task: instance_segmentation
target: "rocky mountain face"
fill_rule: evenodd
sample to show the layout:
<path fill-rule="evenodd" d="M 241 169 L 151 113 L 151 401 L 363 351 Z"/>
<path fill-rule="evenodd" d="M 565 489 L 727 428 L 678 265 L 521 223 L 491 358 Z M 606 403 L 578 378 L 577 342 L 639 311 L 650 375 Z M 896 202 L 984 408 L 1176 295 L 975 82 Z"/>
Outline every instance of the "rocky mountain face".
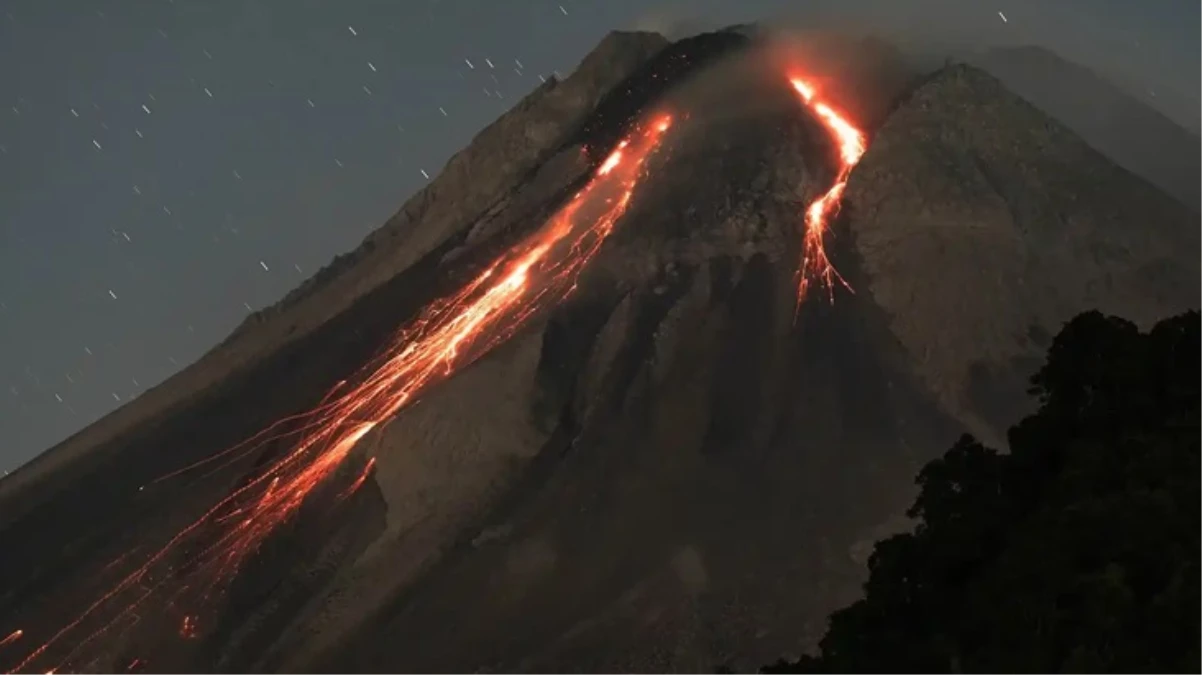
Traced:
<path fill-rule="evenodd" d="M 869 152 L 853 176 L 848 189 L 848 230 L 855 239 L 877 304 L 894 317 L 892 325 L 930 385 L 949 405 L 979 417 L 978 433 L 1003 430 L 1019 413 L 1005 402 L 1020 401 L 1026 383 L 1020 379 L 1063 321 L 1088 306 L 1148 325 L 1171 312 L 1197 303 L 1198 264 L 1191 260 L 1200 240 L 1195 214 L 1107 160 L 1071 132 L 1007 90 L 994 78 L 965 65 L 945 69 L 909 95 L 878 131 Z M 956 318 L 942 323 L 933 319 L 940 315 Z"/>
<path fill-rule="evenodd" d="M 106 561 L 142 542 L 165 538 L 282 451 L 281 447 L 175 486 L 140 487 L 156 476 L 243 438 L 281 416 L 311 406 L 431 300 L 456 288 L 562 204 L 635 120 L 650 109 L 668 109 L 678 119 L 664 150 L 650 159 L 624 218 L 565 302 L 531 319 L 519 333 L 363 439 L 337 480 L 261 547 L 194 641 L 143 623 L 86 666 L 100 670 L 147 662 L 152 670 L 419 671 L 708 671 L 725 662 L 748 669 L 813 646 L 829 612 L 855 598 L 873 541 L 903 527 L 915 471 L 966 429 L 994 443 L 1027 406 L 1022 382 L 1062 321 L 1092 307 L 1147 323 L 1200 303 L 1197 214 L 1110 161 L 989 75 L 956 65 L 914 82 L 892 67 L 842 70 L 841 90 L 870 118 L 868 150 L 852 174 L 827 247 L 849 287 L 795 304 L 803 211 L 832 181 L 836 151 L 823 125 L 803 109 L 779 67 L 780 54 L 736 33 L 716 33 L 672 44 L 652 35 L 611 35 L 564 84 L 534 94 L 475 144 L 392 224 L 370 239 L 376 247 L 338 277 L 355 289 L 333 315 L 245 369 L 113 436 L 88 465 L 75 462 L 40 482 L 51 494 L 4 521 L 0 536 L 31 542 L 0 562 L 11 589 L 0 596 L 0 614 L 44 633 L 99 590 Z M 477 195 L 465 187 L 513 148 L 526 148 Z M 348 499 L 333 499 L 370 458 L 376 463 L 362 489 Z M 546 112 L 557 91 L 574 92 L 561 117 Z M 286 307 L 261 328 L 288 324 Z"/>
<path fill-rule="evenodd" d="M 1042 47 L 992 49 L 971 57 L 971 62 L 999 78 L 1007 87 L 1070 127 L 1088 143 L 1120 165 L 1143 177 L 1196 211 L 1202 202 L 1202 140 L 1160 112 L 1083 66 L 1070 62 Z"/>

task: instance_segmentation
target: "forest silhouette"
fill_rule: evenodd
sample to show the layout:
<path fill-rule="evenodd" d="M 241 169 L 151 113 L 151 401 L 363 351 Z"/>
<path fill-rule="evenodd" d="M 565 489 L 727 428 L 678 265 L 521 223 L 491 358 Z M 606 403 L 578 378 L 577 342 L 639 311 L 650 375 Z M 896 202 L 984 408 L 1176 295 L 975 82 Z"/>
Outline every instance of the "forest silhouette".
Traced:
<path fill-rule="evenodd" d="M 761 672 L 1200 672 L 1200 543 L 1199 386 L 1202 370 L 1199 313 L 1193 311 L 1161 321 L 1145 334 L 1123 319 L 1088 311 L 1068 322 L 1053 341 L 1043 367 L 1032 377 L 1030 393 L 1038 397 L 1039 409 L 1008 430 L 1009 453 L 998 452 L 965 435 L 918 474 L 919 495 L 907 514 L 918 521 L 915 530 L 876 543 L 863 599 L 833 614 L 818 654 L 765 667 Z"/>

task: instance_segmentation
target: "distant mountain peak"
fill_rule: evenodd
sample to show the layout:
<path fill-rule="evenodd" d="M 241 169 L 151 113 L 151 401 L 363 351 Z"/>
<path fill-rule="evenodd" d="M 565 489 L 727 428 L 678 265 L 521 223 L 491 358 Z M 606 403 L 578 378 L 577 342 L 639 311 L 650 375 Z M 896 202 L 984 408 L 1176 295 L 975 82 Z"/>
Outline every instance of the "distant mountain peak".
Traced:
<path fill-rule="evenodd" d="M 1064 58 L 1049 49 L 1037 45 L 991 49 L 969 57 L 969 61 L 996 76 L 1010 89 L 1071 128 L 1088 143 L 1119 164 L 1150 181 L 1196 212 L 1202 207 L 1202 139 L 1176 123 L 1163 113 L 1089 68 Z"/>

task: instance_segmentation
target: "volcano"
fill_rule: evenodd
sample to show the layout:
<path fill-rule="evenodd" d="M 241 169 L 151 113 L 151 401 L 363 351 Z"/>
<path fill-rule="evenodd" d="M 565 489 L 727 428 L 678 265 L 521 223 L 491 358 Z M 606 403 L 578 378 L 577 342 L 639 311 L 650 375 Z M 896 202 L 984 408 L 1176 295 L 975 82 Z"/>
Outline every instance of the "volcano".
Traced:
<path fill-rule="evenodd" d="M 883 47 L 807 49 L 742 28 L 671 42 L 651 33 L 612 33 L 563 81 L 550 80 L 483 132 L 388 223 L 277 306 L 253 318 L 195 365 L 35 460 L 0 484 L 1 666 L 22 671 L 707 671 L 724 662 L 752 667 L 813 646 L 830 612 L 857 597 L 872 541 L 905 527 L 915 471 L 967 430 L 992 443 L 1029 407 L 1023 385 L 1051 337 L 1070 316 L 1094 307 L 1144 324 L 1200 304 L 1197 214 L 1105 157 L 991 76 L 966 64 L 912 76 Z"/>

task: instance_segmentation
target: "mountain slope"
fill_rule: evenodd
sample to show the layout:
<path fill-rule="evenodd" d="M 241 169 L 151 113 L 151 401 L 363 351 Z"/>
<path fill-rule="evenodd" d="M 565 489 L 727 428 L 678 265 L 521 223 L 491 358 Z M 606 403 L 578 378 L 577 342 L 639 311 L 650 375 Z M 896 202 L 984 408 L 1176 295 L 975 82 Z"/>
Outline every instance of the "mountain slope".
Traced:
<path fill-rule="evenodd" d="M 328 276 L 258 325 L 249 327 L 171 379 L 79 433 L 6 478 L 0 488 L 0 540 L 6 543 L 0 562 L 0 631 L 22 629 L 30 639 L 61 624 L 104 592 L 120 557 L 132 557 L 179 531 L 230 491 L 263 457 L 253 457 L 173 483 L 154 486 L 152 480 L 248 438 L 279 419 L 312 408 L 332 386 L 365 363 L 432 298 L 451 291 L 506 246 L 538 224 L 570 188 L 589 173 L 591 160 L 576 147 L 564 148 L 601 100 L 639 65 L 669 44 L 660 35 L 616 32 L 604 39 L 565 82 L 550 81 L 481 133 L 428 188 L 413 197 L 394 220 L 417 223 L 373 246 L 370 239 L 354 256 L 354 268 Z M 486 230 L 472 254 L 461 251 L 454 266 L 440 263 L 458 249 L 473 229 Z M 433 240 L 424 253 L 413 238 Z M 21 647 L 5 645 L 5 662 Z M 387 281 L 375 287 L 363 280 L 384 277 Z M 171 637 L 173 617 L 163 629 Z M 112 669 L 108 661 L 92 669 Z M 182 664 L 195 657 L 184 652 Z"/>
<path fill-rule="evenodd" d="M 1196 211 L 1202 202 L 1202 140 L 1161 113 L 1083 66 L 1068 61 L 1040 47 L 992 49 L 972 57 L 971 62 L 999 78 L 1007 87 L 1070 127 L 1087 142 L 1119 164 L 1148 180 Z"/>
<path fill-rule="evenodd" d="M 521 476 L 434 564 L 317 663 L 328 669 L 699 670 L 737 655 L 772 658 L 817 635 L 832 604 L 853 595 L 868 542 L 897 527 L 914 469 L 963 429 L 994 437 L 1025 408 L 1021 383 L 1045 337 L 1079 309 L 1098 306 L 1146 321 L 1198 303 L 1197 232 L 1190 212 L 1110 162 L 980 71 L 958 66 L 941 72 L 907 96 L 880 129 L 849 186 L 835 262 L 859 293 L 804 307 L 796 328 L 790 327 L 798 185 L 811 195 L 824 170 L 803 160 L 821 139 L 812 128 L 790 126 L 791 101 L 683 140 L 657 181 L 649 185 L 611 252 L 608 289 L 565 308 L 523 342 L 525 370 L 502 370 L 535 390 L 504 405 L 547 407 L 544 371 L 554 371 L 561 402 L 559 422 Z M 441 390 L 412 424 L 400 421 L 397 452 L 381 454 L 380 486 L 385 497 L 413 492 L 413 473 L 387 467 L 413 452 L 441 459 L 463 447 L 474 464 L 495 453 L 488 442 L 457 445 L 439 430 L 464 423 L 457 401 L 482 384 L 456 382 Z M 469 438 L 514 438 L 515 430 L 478 421 Z M 461 474 L 456 463 L 428 493 L 442 494 Z M 384 635 L 406 635 L 406 649 L 397 650 Z M 403 541 L 404 559 L 428 544 Z M 390 515 L 414 508 L 411 502 L 390 504 Z M 514 468 L 491 474 L 504 484 Z"/>
<path fill-rule="evenodd" d="M 551 164 L 596 105 L 620 82 L 669 43 L 660 35 L 648 33 L 611 32 L 563 83 L 552 77 L 475 137 L 469 146 L 452 157 L 441 172 L 355 250 L 339 257 L 276 305 L 252 315 L 221 344 L 171 378 L 24 465 L 0 483 L 0 524 L 26 511 L 46 495 L 38 484 L 61 470 L 78 476 L 83 465 L 114 461 L 107 448 L 121 445 L 120 438 L 188 407 L 198 396 L 215 395 L 225 381 L 246 376 L 263 362 L 298 342 L 417 262 L 474 220 L 488 220 L 509 207 L 505 200 L 526 183 L 539 168 Z M 544 189 L 548 180 L 562 188 L 587 175 L 587 165 L 559 157 L 554 171 L 543 173 Z"/>
<path fill-rule="evenodd" d="M 341 468 L 258 548 L 221 601 L 197 618 L 171 605 L 89 647 L 75 668 L 250 671 L 707 670 L 738 655 L 752 667 L 808 646 L 822 634 L 827 613 L 855 598 L 871 542 L 903 526 L 914 471 L 965 429 L 992 435 L 1025 408 L 1019 383 L 1041 341 L 1068 317 L 1091 306 L 1148 321 L 1199 303 L 1196 217 L 974 68 L 954 67 L 931 76 L 889 107 L 875 68 L 838 84 L 866 110 L 889 110 L 852 177 L 828 246 L 849 287 L 795 306 L 803 210 L 831 186 L 838 152 L 822 123 L 807 113 L 780 68 L 778 50 L 758 50 L 739 33 L 718 32 L 664 46 L 658 37 L 610 37 L 567 82 L 584 82 L 552 133 L 483 194 L 431 189 L 407 207 L 409 222 L 295 307 L 337 299 L 283 347 L 251 359 L 245 370 L 156 412 L 107 430 L 99 452 L 39 481 L 46 493 L 5 514 L 0 537 L 23 544 L 0 560 L 0 635 L 18 625 L 42 640 L 109 588 L 114 557 L 162 542 L 291 451 L 279 442 L 237 461 L 159 484 L 150 479 L 244 439 L 278 418 L 310 407 L 386 344 L 432 300 L 456 291 L 568 203 L 634 121 L 664 109 L 676 116 L 663 150 L 649 157 L 627 210 L 566 301 L 530 320 L 509 340 L 364 437 Z M 200 538 L 163 558 L 165 588 L 187 581 L 190 562 L 212 539 Z M 510 118 L 487 147 L 514 148 L 535 125 Z M 250 331 L 285 335 L 300 309 L 285 309 Z M 473 144 L 474 171 L 488 171 L 490 153 Z M 452 170 L 450 184 L 472 183 Z"/>
<path fill-rule="evenodd" d="M 779 650 L 792 643 L 813 609 L 836 601 L 842 588 L 821 589 L 799 614 L 780 591 L 837 576 L 857 533 L 873 529 L 880 509 L 826 510 L 833 492 L 864 481 L 856 464 L 841 465 L 838 454 L 870 457 L 893 445 L 896 416 L 912 420 L 916 428 L 901 436 L 919 447 L 953 430 L 900 373 L 887 335 L 849 302 L 805 314 L 802 331 L 793 331 L 795 240 L 801 205 L 824 189 L 826 134 L 801 114 L 793 94 L 750 73 L 713 101 L 757 100 L 750 112 L 711 119 L 697 113 L 633 204 L 624 227 L 581 285 L 581 293 L 517 343 L 479 364 L 506 378 L 521 377 L 533 391 L 522 397 L 494 400 L 493 409 L 463 418 L 458 400 L 503 382 L 453 381 L 387 432 L 382 443 L 402 452 L 381 452 L 378 484 L 400 531 L 419 518 L 465 509 L 463 500 L 442 500 L 470 468 L 498 464 L 490 479 L 503 485 L 490 509 L 472 512 L 465 533 L 408 530 L 384 561 L 435 555 L 428 538 L 447 537 L 440 560 L 353 630 L 350 643 L 330 646 L 318 668 L 433 670 L 477 669 L 594 670 L 702 669 L 756 641 L 765 611 L 781 612 L 777 632 L 762 639 Z M 545 441 L 525 469 L 503 466 L 504 443 L 453 443 L 451 427 L 467 438 L 518 438 L 527 423 L 543 430 Z M 790 545 L 751 545 L 786 540 L 800 528 L 807 543 L 837 537 L 827 557 Z M 860 432 L 823 423 L 855 412 L 881 422 Z M 414 501 L 395 500 L 416 492 L 437 496 L 436 508 L 407 513 Z M 387 633 L 413 636 L 403 654 L 380 643 Z M 493 426 L 478 417 L 502 415 L 524 424 Z M 324 620 L 332 627 L 349 619 L 335 608 Z M 278 664 L 284 669 L 305 665 L 289 658 Z M 413 470 L 447 462 L 442 471 Z M 787 375 L 808 370 L 804 383 Z M 904 453 L 890 460 L 908 466 Z"/>
<path fill-rule="evenodd" d="M 999 81 L 969 66 L 946 69 L 910 95 L 878 132 L 849 185 L 847 197 L 848 230 L 855 239 L 876 302 L 892 316 L 893 332 L 903 341 L 930 386 L 950 408 L 967 414 L 976 432 L 994 442 L 1022 411 L 1013 407 L 1025 389 L 1024 374 L 1061 323 L 1086 307 L 1130 318 L 1143 325 L 1198 304 L 1199 265 L 1192 253 L 1201 246 L 1195 214 L 1101 156 L 1068 130 L 1004 88 Z"/>

